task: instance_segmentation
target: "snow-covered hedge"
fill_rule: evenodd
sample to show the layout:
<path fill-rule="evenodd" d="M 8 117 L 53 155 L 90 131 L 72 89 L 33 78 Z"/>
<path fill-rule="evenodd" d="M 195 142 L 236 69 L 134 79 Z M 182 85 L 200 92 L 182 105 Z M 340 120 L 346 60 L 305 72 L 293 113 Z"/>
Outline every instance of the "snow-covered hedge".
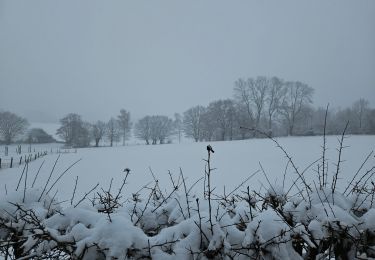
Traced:
<path fill-rule="evenodd" d="M 184 193 L 172 192 L 168 198 L 155 188 L 148 198 L 140 199 L 136 196 L 110 211 L 105 211 L 109 204 L 101 205 L 97 200 L 93 200 L 93 205 L 61 208 L 58 203 L 48 195 L 40 197 L 41 189 L 30 189 L 11 193 L 0 199 L 0 235 L 2 254 L 11 253 L 15 258 L 26 257 L 37 259 L 52 257 L 78 259 L 138 259 L 142 258 L 163 259 L 320 259 L 328 259 L 330 254 L 342 259 L 352 259 L 356 256 L 375 256 L 375 211 L 373 203 L 374 191 L 362 192 L 352 192 L 346 195 L 323 188 L 289 197 L 279 188 L 276 195 L 272 188 L 263 195 L 239 194 L 211 201 L 211 219 L 209 215 L 209 204 L 207 199 L 199 199 Z"/>

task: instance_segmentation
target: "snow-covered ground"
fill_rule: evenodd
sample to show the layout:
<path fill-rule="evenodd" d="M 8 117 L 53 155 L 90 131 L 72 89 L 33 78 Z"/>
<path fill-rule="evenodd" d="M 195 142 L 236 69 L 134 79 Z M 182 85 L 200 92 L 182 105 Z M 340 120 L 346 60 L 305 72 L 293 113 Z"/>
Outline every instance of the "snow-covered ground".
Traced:
<path fill-rule="evenodd" d="M 123 170 L 128 167 L 132 170 L 124 190 L 125 196 L 129 196 L 153 180 L 151 170 L 159 181 L 161 188 L 171 189 L 169 170 L 177 179 L 181 168 L 189 186 L 204 175 L 205 161 L 207 154 L 206 147 L 208 143 L 181 143 L 150 146 L 142 145 L 135 145 L 78 149 L 77 153 L 61 154 L 56 166 L 50 183 L 57 179 L 61 173 L 77 160 L 82 159 L 63 176 L 56 186 L 58 190 L 58 197 L 60 201 L 70 199 L 73 191 L 76 176 L 79 177 L 76 197 L 81 196 L 98 183 L 103 187 L 108 187 L 110 180 L 114 178 L 113 188 L 119 187 L 124 174 Z M 212 167 L 217 168 L 213 173 L 212 181 L 216 194 L 222 194 L 225 185 L 227 194 L 245 179 L 259 169 L 261 164 L 272 185 L 282 185 L 287 160 L 282 151 L 276 147 L 272 141 L 267 139 L 252 139 L 254 140 L 223 142 L 210 142 L 215 152 L 212 157 Z M 351 177 L 355 174 L 368 154 L 375 149 L 375 136 L 351 136 L 344 140 L 347 147 L 343 151 L 340 178 L 338 182 L 339 187 L 346 186 Z M 297 167 L 302 171 L 310 164 L 322 156 L 322 137 L 286 137 L 277 139 L 293 159 Z M 37 185 L 43 186 L 49 175 L 58 156 L 56 153 L 30 163 L 28 173 L 28 182 L 31 186 L 34 177 L 43 161 L 45 162 L 36 181 Z M 8 190 L 14 189 L 22 172 L 22 167 L 17 168 L 0 170 L 0 196 L 4 196 L 6 184 Z M 338 136 L 328 136 L 326 156 L 328 161 L 329 179 L 336 169 L 338 141 Z M 259 190 L 263 185 L 269 187 L 264 175 L 261 170 L 245 184 L 250 186 L 250 190 Z M 296 176 L 289 164 L 284 186 L 289 187 Z M 316 179 L 316 162 L 305 174 L 308 179 Z M 203 193 L 203 181 L 200 181 L 194 188 L 198 194 Z M 370 165 L 374 165 L 374 157 L 361 169 L 365 171 Z"/>
<path fill-rule="evenodd" d="M 290 193 L 289 188 L 297 177 L 294 169 L 287 165 L 286 155 L 271 140 L 263 139 L 228 142 L 211 142 L 213 150 L 211 165 L 215 170 L 211 176 L 211 187 L 205 187 L 213 193 L 203 193 L 203 183 L 202 179 L 191 191 L 184 193 L 182 188 L 176 192 L 175 185 L 181 185 L 180 167 L 187 178 L 188 189 L 196 180 L 203 178 L 208 143 L 189 143 L 151 146 L 139 145 L 80 149 L 75 153 L 49 155 L 31 163 L 20 179 L 22 168 L 0 170 L 0 181 L 4 188 L 0 190 L 0 215 L 3 239 L 13 239 L 12 232 L 20 234 L 21 247 L 15 246 L 18 257 L 51 257 L 55 254 L 69 255 L 86 259 L 126 259 L 130 258 L 175 259 L 258 259 L 261 253 L 265 259 L 306 259 L 309 255 L 314 259 L 353 259 L 359 255 L 362 259 L 373 259 L 375 220 L 373 175 L 375 162 L 374 153 L 375 136 L 352 136 L 346 140 L 341 160 L 340 173 L 336 191 L 329 185 L 320 186 L 316 171 L 322 152 L 322 137 L 310 137 L 278 138 L 277 141 L 292 159 L 299 173 L 304 173 L 309 186 L 304 186 L 299 178 Z M 329 183 L 336 170 L 338 138 L 330 135 L 327 139 L 326 159 Z M 216 199 L 215 195 L 228 194 L 253 173 L 257 173 L 245 184 L 250 186 L 245 194 L 242 186 L 234 196 Z M 81 197 L 98 183 L 104 188 L 88 196 L 96 195 L 95 199 L 82 201 Z M 130 174 L 123 192 L 116 194 L 128 169 Z M 130 195 L 149 183 L 153 190 L 145 189 L 142 195 Z M 356 185 L 345 190 L 354 175 Z M 43 162 L 45 162 L 33 188 L 35 177 Z M 75 178 L 79 176 L 77 191 L 74 198 Z M 111 195 L 106 192 L 111 183 Z M 171 184 L 169 172 L 174 176 Z M 326 242 L 334 248 L 325 247 Z M 13 190 L 20 184 L 18 191 Z M 308 165 L 313 166 L 305 171 Z M 48 177 L 52 171 L 52 179 Z"/>

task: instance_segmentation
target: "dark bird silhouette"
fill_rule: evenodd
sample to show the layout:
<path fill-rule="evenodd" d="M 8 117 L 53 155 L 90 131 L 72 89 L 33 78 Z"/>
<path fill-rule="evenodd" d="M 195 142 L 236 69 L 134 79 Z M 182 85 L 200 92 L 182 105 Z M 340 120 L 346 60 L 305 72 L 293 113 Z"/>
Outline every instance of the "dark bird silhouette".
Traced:
<path fill-rule="evenodd" d="M 212 145 L 208 145 L 207 147 L 207 151 L 210 152 L 214 153 L 214 151 L 211 146 Z"/>

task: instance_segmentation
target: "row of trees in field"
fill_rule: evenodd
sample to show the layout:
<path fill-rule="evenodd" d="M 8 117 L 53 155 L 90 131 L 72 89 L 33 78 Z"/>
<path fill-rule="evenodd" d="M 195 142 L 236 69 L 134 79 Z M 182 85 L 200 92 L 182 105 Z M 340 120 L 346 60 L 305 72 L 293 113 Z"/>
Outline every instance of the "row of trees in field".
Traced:
<path fill-rule="evenodd" d="M 276 77 L 256 77 L 258 78 L 239 79 L 234 83 L 234 99 L 217 100 L 212 102 L 206 107 L 198 105 L 187 110 L 183 115 L 183 128 L 186 136 L 198 141 L 245 139 L 256 137 L 256 131 L 250 132 L 239 127 L 256 129 L 274 136 L 297 135 L 317 135 L 322 134 L 326 108 L 316 108 L 312 107 L 314 89 L 301 82 L 285 81 Z M 340 134 L 349 120 L 348 134 L 375 134 L 375 109 L 370 108 L 367 100 L 360 98 L 350 107 L 342 109 L 329 108 L 327 122 L 327 134 Z"/>
<path fill-rule="evenodd" d="M 325 116 L 327 108 L 312 108 L 312 101 L 314 90 L 306 84 L 299 82 L 286 82 L 278 78 L 259 77 L 255 79 L 240 79 L 235 82 L 234 93 L 234 99 L 228 99 L 212 101 L 208 106 L 197 105 L 188 109 L 181 115 L 176 113 L 173 119 L 163 115 L 147 115 L 136 122 L 133 131 L 134 136 L 148 144 L 153 144 L 171 142 L 176 136 L 180 142 L 182 134 L 197 141 L 234 140 L 253 138 L 259 136 L 259 131 L 248 131 L 248 128 L 259 130 L 273 136 L 298 135 L 318 135 L 323 134 Z M 106 123 L 99 121 L 93 124 L 84 123 L 78 115 L 72 114 L 61 120 L 62 126 L 58 132 L 68 145 L 79 146 L 89 146 L 91 135 L 96 147 L 105 136 L 111 145 L 122 138 L 124 144 L 129 137 L 132 129 L 129 111 L 121 110 L 117 119 L 112 118 Z M 347 133 L 354 134 L 375 134 L 375 110 L 370 108 L 368 100 L 358 99 L 351 107 L 343 109 L 329 109 L 327 115 L 326 134 L 340 134 L 349 120 Z M 67 118 L 77 117 L 86 137 L 85 142 L 81 142 L 79 137 L 80 127 L 76 128 L 77 134 L 72 130 L 66 132 Z M 71 141 L 65 133 L 70 134 L 77 137 L 77 141 Z M 67 128 L 74 127 L 74 123 Z"/>
<path fill-rule="evenodd" d="M 89 146 L 92 140 L 94 142 L 96 147 L 98 147 L 101 141 L 106 140 L 110 146 L 121 141 L 124 146 L 131 135 L 133 123 L 131 122 L 130 113 L 124 109 L 122 109 L 116 118 L 110 118 L 107 122 L 99 121 L 92 123 L 85 122 L 80 115 L 72 113 L 66 116 L 60 120 L 61 126 L 57 131 L 57 133 L 65 142 L 67 146 L 80 147 L 84 147 Z M 153 144 L 171 142 L 170 137 L 175 134 L 176 124 L 177 121 L 171 119 L 166 116 L 156 116 L 145 116 L 136 123 L 134 127 L 134 135 L 148 144 Z M 182 130 L 181 128 L 180 134 L 181 136 Z M 177 113 L 175 118 L 178 118 Z"/>
<path fill-rule="evenodd" d="M 148 115 L 135 122 L 134 127 L 130 117 L 130 112 L 124 109 L 120 110 L 120 114 L 106 122 L 100 121 L 90 123 L 83 121 L 81 116 L 73 113 L 66 116 L 60 120 L 61 126 L 56 133 L 70 146 L 81 147 L 89 146 L 93 142 L 96 147 L 105 138 L 111 146 L 121 140 L 124 146 L 133 131 L 134 136 L 148 144 L 153 144 L 170 142 L 177 136 L 180 143 L 182 135 L 197 141 L 231 140 L 257 137 L 257 131 L 250 132 L 239 127 L 243 127 L 260 130 L 272 136 L 299 135 L 315 135 L 322 134 L 326 108 L 316 108 L 312 107 L 314 89 L 306 84 L 298 81 L 285 81 L 277 77 L 267 77 L 262 76 L 255 78 L 241 78 L 235 81 L 233 90 L 234 94 L 232 99 L 214 100 L 206 106 L 198 105 L 188 109 L 182 115 L 177 113 L 172 118 L 162 115 Z M 375 134 L 375 109 L 369 107 L 369 102 L 361 98 L 353 103 L 352 106 L 342 109 L 330 108 L 328 112 L 326 134 L 339 134 L 349 120 L 348 134 Z M 0 112 L 0 141 L 9 144 L 17 137 L 25 133 L 28 125 L 27 120 L 9 112 Z M 53 141 L 52 137 L 47 135 L 42 129 L 33 129 L 28 132 L 27 142 L 44 142 Z"/>
<path fill-rule="evenodd" d="M 107 122 L 99 121 L 92 123 L 85 122 L 80 115 L 72 113 L 69 114 L 60 120 L 61 126 L 57 131 L 57 133 L 65 142 L 67 146 L 78 147 L 86 147 L 90 145 L 91 141 L 94 141 L 96 147 L 98 147 L 100 142 L 105 138 L 106 138 L 111 146 L 122 138 L 124 146 L 125 145 L 125 141 L 129 139 L 131 131 L 132 123 L 130 119 L 130 112 L 122 109 L 116 119 L 112 118 Z"/>
<path fill-rule="evenodd" d="M 208 106 L 198 105 L 190 108 L 181 115 L 176 113 L 173 119 L 163 116 L 146 116 L 136 123 L 134 131 L 135 136 L 149 144 L 163 143 L 176 135 L 180 141 L 182 134 L 197 141 L 229 140 L 253 138 L 257 136 L 256 131 L 250 132 L 242 127 L 260 130 L 273 136 L 298 135 L 317 135 L 322 134 L 324 126 L 324 120 L 327 107 L 316 108 L 312 107 L 314 89 L 306 84 L 298 81 L 285 81 L 276 77 L 256 77 L 258 78 L 238 79 L 234 85 L 234 99 L 213 100 Z M 370 108 L 367 100 L 361 98 L 353 103 L 351 107 L 343 109 L 328 108 L 326 134 L 340 134 L 349 121 L 347 132 L 351 134 L 375 134 L 375 109 Z"/>

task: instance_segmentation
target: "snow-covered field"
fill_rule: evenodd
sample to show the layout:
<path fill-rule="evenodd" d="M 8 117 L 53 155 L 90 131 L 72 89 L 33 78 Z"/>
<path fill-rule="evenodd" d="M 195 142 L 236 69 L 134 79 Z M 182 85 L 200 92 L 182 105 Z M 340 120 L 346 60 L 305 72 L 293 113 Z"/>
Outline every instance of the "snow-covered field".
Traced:
<path fill-rule="evenodd" d="M 204 175 L 205 161 L 207 157 L 206 143 L 182 143 L 151 146 L 141 145 L 77 149 L 77 153 L 61 154 L 54 171 L 51 182 L 55 180 L 62 172 L 77 160 L 82 159 L 63 176 L 56 186 L 59 200 L 69 199 L 73 191 L 76 176 L 78 176 L 78 196 L 89 190 L 98 183 L 103 187 L 108 187 L 110 180 L 114 177 L 114 188 L 120 185 L 124 174 L 123 170 L 127 168 L 132 169 L 124 191 L 126 196 L 129 196 L 153 180 L 151 170 L 159 181 L 161 187 L 167 189 L 171 187 L 169 170 L 177 179 L 181 168 L 189 186 Z M 282 185 L 287 160 L 281 150 L 277 148 L 271 140 L 265 139 L 252 139 L 254 140 L 223 142 L 210 142 L 215 152 L 212 157 L 212 167 L 217 169 L 213 172 L 212 183 L 216 188 L 215 193 L 223 194 L 224 185 L 227 192 L 232 190 L 245 179 L 259 169 L 261 164 L 271 183 Z M 345 141 L 346 147 L 343 152 L 340 178 L 338 182 L 339 187 L 346 186 L 349 180 L 358 170 L 368 153 L 375 149 L 375 136 L 349 136 Z M 322 137 L 286 137 L 277 139 L 293 159 L 300 171 L 304 170 L 310 164 L 322 156 Z M 53 154 L 30 163 L 28 173 L 28 182 L 31 183 L 41 164 L 45 160 L 44 164 L 36 181 L 37 185 L 44 185 L 58 156 Z M 15 187 L 22 172 L 22 167 L 17 168 L 0 170 L 0 196 L 5 193 L 5 184 L 9 191 Z M 328 136 L 326 156 L 328 161 L 328 170 L 330 178 L 336 169 L 338 141 L 338 136 Z M 244 185 L 249 185 L 251 190 L 258 190 L 263 186 L 269 186 L 262 172 L 259 172 Z M 297 176 L 289 164 L 284 186 L 288 187 Z M 307 179 L 316 179 L 316 162 L 305 174 Z M 203 193 L 203 180 L 194 187 L 197 193 Z M 361 170 L 365 171 L 367 166 L 374 165 L 374 156 Z"/>

